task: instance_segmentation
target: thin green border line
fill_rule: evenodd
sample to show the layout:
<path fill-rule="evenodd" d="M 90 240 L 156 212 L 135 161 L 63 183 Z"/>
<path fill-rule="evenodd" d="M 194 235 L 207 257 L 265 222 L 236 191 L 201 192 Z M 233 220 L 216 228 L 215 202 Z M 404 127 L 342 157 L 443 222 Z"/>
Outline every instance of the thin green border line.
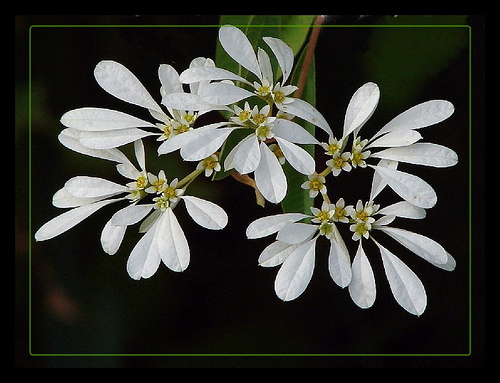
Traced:
<path fill-rule="evenodd" d="M 468 199 L 469 231 L 469 314 L 469 353 L 402 353 L 398 354 L 388 353 L 285 353 L 281 354 L 277 353 L 94 353 L 68 353 L 64 354 L 54 353 L 32 353 L 32 346 L 32 265 L 31 261 L 32 249 L 32 229 L 31 224 L 32 202 L 31 197 L 32 175 L 31 158 L 32 138 L 31 134 L 32 122 L 32 108 L 31 88 L 32 73 L 31 58 L 32 48 L 31 33 L 33 28 L 170 28 L 174 27 L 181 28 L 188 28 L 219 27 L 225 24 L 195 25 L 190 24 L 182 25 L 142 24 L 134 25 L 108 24 L 68 24 L 40 25 L 36 24 L 29 27 L 29 60 L 28 69 L 29 90 L 28 123 L 29 127 L 28 138 L 28 146 L 29 150 L 28 159 L 28 170 L 29 174 L 28 181 L 28 209 L 29 223 L 28 234 L 29 268 L 28 272 L 29 282 L 29 295 L 28 299 L 29 327 L 29 352 L 31 356 L 53 357 L 57 356 L 76 357 L 115 357 L 119 356 L 172 357 L 275 357 L 333 357 L 386 356 L 420 357 L 451 356 L 470 356 L 472 352 L 472 224 L 471 220 L 472 214 L 472 29 L 469 25 L 441 24 L 407 25 L 330 25 L 314 26 L 306 24 L 288 25 L 245 25 L 233 25 L 237 27 L 265 27 L 270 28 L 274 27 L 281 28 L 302 27 L 343 28 L 434 28 L 438 27 L 447 28 L 468 28 L 469 32 L 469 135 L 469 156 L 468 160 L 469 172 Z"/>

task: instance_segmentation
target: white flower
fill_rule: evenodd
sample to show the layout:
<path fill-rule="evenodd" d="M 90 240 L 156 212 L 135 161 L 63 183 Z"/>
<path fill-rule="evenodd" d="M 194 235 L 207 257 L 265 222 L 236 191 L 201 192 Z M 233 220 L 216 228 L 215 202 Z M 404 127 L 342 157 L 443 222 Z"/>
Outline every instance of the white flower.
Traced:
<path fill-rule="evenodd" d="M 252 92 L 230 83 L 214 82 L 205 87 L 203 91 L 198 93 L 202 100 L 193 100 L 192 105 L 198 104 L 199 109 L 203 107 L 203 102 L 220 105 L 229 105 L 256 95 L 266 99 L 270 99 L 282 111 L 303 119 L 319 127 L 329 134 L 333 135 L 330 127 L 319 111 L 306 101 L 288 96 L 298 88 L 292 85 L 284 85 L 290 76 L 293 67 L 294 59 L 293 50 L 282 40 L 271 37 L 262 37 L 275 56 L 282 73 L 282 80 L 275 84 L 274 77 L 269 57 L 262 48 L 258 48 L 257 54 L 245 34 L 239 29 L 233 26 L 225 25 L 219 29 L 219 40 L 224 50 L 240 65 L 255 75 L 259 81 L 252 82 L 236 74 L 224 69 L 215 67 L 203 67 L 189 68 L 180 74 L 181 82 L 188 84 L 204 81 L 214 81 L 227 80 L 234 81 L 251 86 Z M 182 101 L 186 101 L 187 97 L 172 93 L 163 98 L 162 104 L 172 106 L 180 106 Z"/>
<path fill-rule="evenodd" d="M 217 172 L 221 170 L 221 165 L 220 165 L 218 156 L 215 153 L 199 162 L 196 169 L 200 170 L 204 170 L 204 173 L 206 177 L 210 177 L 213 173 L 214 171 Z"/>
<path fill-rule="evenodd" d="M 450 102 L 442 100 L 433 100 L 424 102 L 409 109 L 397 116 L 379 130 L 372 138 L 363 140 L 359 136 L 360 130 L 374 112 L 380 96 L 380 91 L 376 84 L 369 82 L 360 87 L 351 98 L 345 115 L 342 138 L 337 141 L 332 135 L 329 140 L 332 149 L 327 149 L 329 155 L 337 156 L 338 166 L 333 160 L 328 160 L 328 166 L 332 167 L 334 174 L 339 173 L 340 158 L 344 158 L 344 153 L 339 156 L 336 150 L 340 151 L 351 133 L 353 134 L 353 146 L 349 158 L 353 167 L 364 167 L 369 166 L 375 170 L 371 199 L 373 200 L 387 184 L 403 199 L 419 207 L 428 208 L 433 207 L 437 200 L 436 193 L 429 184 L 417 176 L 396 170 L 398 162 L 438 167 L 446 167 L 455 165 L 458 161 L 458 156 L 454 151 L 446 147 L 431 143 L 417 143 L 422 137 L 416 130 L 438 123 L 450 117 L 454 110 L 453 106 Z M 377 165 L 367 164 L 366 160 L 372 158 L 381 159 Z M 373 152 L 373 148 L 385 148 L 381 151 Z M 335 148 L 340 145 L 340 149 Z"/>
<path fill-rule="evenodd" d="M 144 150 L 141 139 L 134 143 L 135 154 L 141 170 L 137 169 L 118 149 L 100 150 L 93 149 L 92 155 L 120 162 L 117 166 L 119 173 L 133 181 L 123 185 L 96 177 L 81 176 L 73 177 L 65 183 L 64 187 L 55 193 L 53 199 L 54 206 L 61 208 L 72 208 L 47 222 L 35 234 L 35 240 L 40 241 L 48 240 L 62 234 L 76 225 L 104 206 L 116 202 L 130 200 L 127 206 L 117 211 L 105 225 L 101 234 L 101 243 L 104 251 L 112 256 L 117 252 L 123 240 L 127 227 L 143 221 L 138 231 L 146 233 L 133 248 L 127 263 L 127 270 L 130 276 L 135 279 L 150 277 L 155 273 L 161 260 L 173 271 L 183 271 L 189 264 L 189 248 L 186 238 L 175 217 L 173 210 L 180 200 L 184 201 L 188 213 L 195 222 L 208 229 L 219 230 L 226 226 L 228 219 L 227 215 L 222 208 L 211 202 L 192 196 L 184 196 L 184 188 L 178 188 L 179 181 L 175 179 L 169 184 L 162 169 L 157 177 L 146 172 Z M 150 203 L 142 203 L 148 194 L 155 196 Z M 121 194 L 126 194 L 118 198 L 111 198 Z"/>
<path fill-rule="evenodd" d="M 176 109 L 168 107 L 170 116 L 166 114 L 133 73 L 120 63 L 109 60 L 105 60 L 98 63 L 94 71 L 95 78 L 99 85 L 107 92 L 121 100 L 145 108 L 158 122 L 154 123 L 146 121 L 122 112 L 103 108 L 87 107 L 75 109 L 67 112 L 61 117 L 61 123 L 67 127 L 61 134 L 70 135 L 78 141 L 78 146 L 82 146 L 88 149 L 106 149 L 115 148 L 148 136 L 158 136 L 158 140 L 165 140 L 191 129 L 198 115 L 211 110 L 225 108 L 221 106 L 211 105 L 205 102 L 203 108 L 195 109 L 200 112 L 195 114 L 188 104 Z M 160 91 L 163 96 L 171 92 L 184 92 L 177 71 L 171 65 L 163 64 L 159 68 L 158 75 L 162 85 Z M 191 89 L 196 92 L 201 89 L 203 84 L 191 84 Z M 208 59 L 202 59 L 204 65 L 213 65 L 213 61 Z M 201 61 L 194 59 L 192 65 L 202 65 Z M 138 128 L 153 128 L 152 132 Z M 195 94 L 191 96 L 201 98 Z"/>
<path fill-rule="evenodd" d="M 415 315 L 420 315 L 424 312 L 427 302 L 427 297 L 422 283 L 412 270 L 397 257 L 373 238 L 372 230 L 379 230 L 387 234 L 411 251 L 439 268 L 450 271 L 455 268 L 455 260 L 443 247 L 433 240 L 422 235 L 405 230 L 387 226 L 397 217 L 420 219 L 425 217 L 425 210 L 415 206 L 405 201 L 401 201 L 377 211 L 377 206 L 370 202 L 363 205 L 358 202 L 355 214 L 355 222 L 350 229 L 354 231 L 353 240 L 359 240 L 358 249 L 352 263 L 352 279 L 348 290 L 353 301 L 361 308 L 367 308 L 373 305 L 376 295 L 376 286 L 372 268 L 362 245 L 362 237 L 372 239 L 379 249 L 382 259 L 386 276 L 395 299 L 404 309 Z M 376 221 L 371 215 L 380 214 L 385 215 Z"/>
<path fill-rule="evenodd" d="M 286 213 L 257 219 L 248 226 L 246 233 L 249 239 L 259 238 L 273 234 L 278 233 L 276 241 L 264 249 L 259 258 L 259 265 L 266 267 L 281 265 L 275 280 L 275 292 L 280 299 L 287 301 L 295 299 L 304 292 L 311 279 L 315 264 L 315 256 L 316 242 L 319 236 L 324 236 L 330 241 L 330 248 L 328 260 L 329 273 L 335 283 L 344 289 L 350 282 L 351 276 L 351 270 L 349 254 L 344 242 L 332 218 L 335 211 L 335 206 L 324 202 L 321 209 L 311 208 L 313 216 L 297 213 Z M 296 222 L 305 218 L 312 218 L 312 224 Z"/>
<path fill-rule="evenodd" d="M 327 189 L 325 183 L 326 183 L 326 179 L 322 176 L 318 175 L 312 175 L 312 174 L 308 176 L 309 180 L 303 183 L 301 186 L 304 189 L 309 190 L 309 197 L 311 198 L 315 198 L 319 193 L 323 194 L 327 194 Z"/>

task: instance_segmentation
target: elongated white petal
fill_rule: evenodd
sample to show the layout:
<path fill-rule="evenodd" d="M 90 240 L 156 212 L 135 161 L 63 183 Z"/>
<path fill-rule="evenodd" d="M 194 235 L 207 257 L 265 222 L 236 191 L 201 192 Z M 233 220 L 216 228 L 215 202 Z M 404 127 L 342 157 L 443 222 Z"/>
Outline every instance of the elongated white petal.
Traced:
<path fill-rule="evenodd" d="M 202 87 L 198 94 L 202 99 L 204 101 L 210 104 L 217 105 L 230 105 L 249 97 L 255 96 L 255 94 L 245 89 L 236 86 L 232 84 L 224 83 L 211 83 Z"/>
<path fill-rule="evenodd" d="M 246 230 L 246 234 L 248 239 L 255 239 L 264 237 L 273 234 L 277 232 L 288 223 L 298 221 L 305 218 L 307 218 L 310 216 L 300 213 L 282 213 L 284 214 L 279 214 L 260 218 L 254 221 L 248 226 Z"/>
<path fill-rule="evenodd" d="M 204 81 L 211 81 L 228 80 L 241 81 L 250 85 L 252 85 L 251 83 L 242 77 L 228 70 L 216 67 L 199 66 L 190 68 L 184 71 L 180 75 L 180 82 L 188 84 Z"/>
<path fill-rule="evenodd" d="M 224 126 L 228 124 L 228 122 L 221 122 L 207 125 L 194 129 L 188 131 L 181 134 L 176 135 L 166 140 L 159 146 L 158 150 L 158 154 L 160 155 L 169 153 L 179 149 L 185 145 L 198 134 L 205 130 L 212 130 Z"/>
<path fill-rule="evenodd" d="M 167 208 L 165 212 L 160 218 L 155 233 L 155 239 L 153 244 L 160 255 L 162 260 L 168 268 L 176 272 L 180 272 L 185 270 L 188 267 L 190 259 L 190 253 L 188 243 L 183 231 L 176 218 L 171 208 Z"/>
<path fill-rule="evenodd" d="M 181 197 L 184 201 L 188 212 L 195 222 L 201 226 L 213 230 L 221 230 L 228 224 L 228 217 L 225 211 L 219 206 L 214 203 L 192 196 L 183 196 Z"/>
<path fill-rule="evenodd" d="M 121 244 L 125 234 L 127 226 L 117 226 L 112 224 L 110 219 L 106 224 L 103 229 L 101 235 L 100 241 L 103 249 L 107 254 L 112 255 L 116 254 Z"/>
<path fill-rule="evenodd" d="M 370 195 L 370 200 L 374 200 L 377 195 L 384 189 L 387 184 L 378 173 L 379 172 L 374 172 L 374 173 Z M 386 160 L 382 159 L 376 164 L 380 167 L 383 167 L 391 169 L 396 169 L 398 165 L 397 161 Z"/>
<path fill-rule="evenodd" d="M 380 96 L 380 91 L 378 87 L 375 83 L 369 82 L 360 87 L 353 95 L 348 105 L 344 121 L 343 132 L 343 138 L 355 130 L 359 131 L 359 130 L 371 116 L 377 107 Z"/>
<path fill-rule="evenodd" d="M 232 58 L 242 66 L 252 72 L 260 79 L 261 77 L 261 73 L 257 58 L 254 49 L 245 34 L 240 29 L 227 25 L 221 27 L 219 31 L 219 40 L 223 48 L 228 54 Z"/>
<path fill-rule="evenodd" d="M 434 190 L 427 182 L 416 176 L 400 171 L 382 167 L 369 165 L 374 168 L 381 177 L 399 196 L 410 203 L 422 208 L 430 208 L 434 206 L 437 201 L 437 196 Z"/>
<path fill-rule="evenodd" d="M 258 260 L 259 266 L 266 267 L 273 267 L 282 264 L 284 261 L 300 244 L 291 245 L 279 241 L 275 241 L 265 248 L 260 255 Z"/>
<path fill-rule="evenodd" d="M 142 220 L 152 209 L 154 205 L 152 204 L 141 205 L 131 204 L 122 209 L 118 211 L 112 216 L 111 221 L 112 224 L 118 226 L 127 226 L 135 224 Z"/>
<path fill-rule="evenodd" d="M 405 201 L 401 201 L 385 207 L 379 210 L 376 214 L 391 215 L 406 218 L 417 219 L 421 219 L 425 218 L 426 214 L 426 210 L 418 207 Z"/>
<path fill-rule="evenodd" d="M 158 74 L 160 81 L 162 85 L 160 91 L 161 95 L 163 96 L 169 93 L 182 93 L 183 91 L 182 84 L 179 78 L 179 74 L 171 65 L 167 64 L 161 64 L 158 70 Z"/>
<path fill-rule="evenodd" d="M 293 101 L 290 103 L 280 105 L 282 111 L 292 114 L 309 122 L 323 130 L 331 136 L 333 136 L 333 133 L 328 123 L 319 111 L 306 101 L 297 98 L 293 98 Z"/>
<path fill-rule="evenodd" d="M 127 261 L 126 269 L 130 277 L 137 280 L 141 278 L 150 278 L 157 270 L 161 261 L 160 253 L 152 249 L 155 236 L 156 229 L 162 216 L 159 217 L 154 224 L 138 242 L 134 247 Z"/>
<path fill-rule="evenodd" d="M 65 212 L 52 219 L 40 227 L 35 234 L 35 239 L 38 241 L 42 241 L 50 239 L 63 233 L 70 229 L 82 221 L 101 208 L 109 204 L 122 199 L 113 199 L 111 200 L 100 201 L 89 205 L 84 205 Z"/>
<path fill-rule="evenodd" d="M 281 165 L 276 157 L 266 144 L 262 143 L 260 146 L 261 159 L 254 173 L 256 185 L 258 189 L 264 197 L 267 200 L 273 203 L 278 203 L 282 201 L 286 195 L 287 191 L 287 180 Z"/>
<path fill-rule="evenodd" d="M 52 204 L 56 207 L 61 208 L 71 208 L 90 204 L 112 196 L 114 194 L 96 197 L 86 198 L 80 197 L 76 197 L 71 194 L 63 187 L 56 192 L 53 196 L 52 200 Z"/>
<path fill-rule="evenodd" d="M 116 148 L 143 138 L 150 136 L 157 135 L 157 133 L 149 132 L 135 128 L 127 128 L 127 129 L 100 131 L 82 131 L 79 138 L 79 141 L 82 145 L 91 149 L 105 149 Z"/>
<path fill-rule="evenodd" d="M 70 128 L 66 128 L 57 136 L 62 145 L 66 147 L 79 153 L 87 155 L 93 157 L 104 159 L 121 163 L 129 162 L 128 158 L 118 149 L 114 148 L 106 149 L 92 149 L 82 145 L 79 140 L 80 136 L 82 132 L 78 130 Z"/>
<path fill-rule="evenodd" d="M 413 232 L 398 228 L 388 227 L 380 227 L 379 229 L 394 239 L 414 253 L 431 263 L 437 265 L 441 264 L 442 265 L 448 263 L 448 254 L 444 248 L 437 242 L 425 236 Z"/>
<path fill-rule="evenodd" d="M 289 301 L 295 299 L 303 293 L 310 281 L 313 274 L 315 263 L 315 252 L 316 238 L 313 239 L 297 247 L 287 258 L 283 263 L 277 274 L 275 282 L 275 291 L 278 297 L 285 301 Z"/>
<path fill-rule="evenodd" d="M 286 159 L 295 170 L 302 174 L 306 175 L 310 175 L 314 173 L 315 169 L 315 160 L 307 151 L 300 147 L 288 141 L 276 136 L 275 138 L 278 143 L 281 150 Z"/>
<path fill-rule="evenodd" d="M 256 169 L 259 164 L 261 160 L 261 151 L 259 145 L 259 140 L 255 134 L 251 134 L 245 138 L 233 149 L 234 151 L 233 155 L 230 153 L 226 159 L 226 162 L 230 158 L 232 159 L 231 164 L 240 174 L 247 174 L 252 172 Z M 225 163 L 226 171 L 228 168 Z"/>
<path fill-rule="evenodd" d="M 448 258 L 446 263 L 445 264 L 441 264 L 433 263 L 433 265 L 444 270 L 448 271 L 452 271 L 454 270 L 456 266 L 456 262 L 454 258 L 447 252 L 447 254 Z"/>
<path fill-rule="evenodd" d="M 297 244 L 307 240 L 311 238 L 316 232 L 319 228 L 319 226 L 305 223 L 287 223 L 283 228 L 279 230 L 277 237 L 279 241 L 290 244 Z"/>
<path fill-rule="evenodd" d="M 352 277 L 348 289 L 351 298 L 355 304 L 361 308 L 368 308 L 372 306 L 376 297 L 376 286 L 372 268 L 365 254 L 360 240 L 357 252 L 352 263 Z"/>
<path fill-rule="evenodd" d="M 258 47 L 257 50 L 257 57 L 259 65 L 261 72 L 261 79 L 262 81 L 267 80 L 270 84 L 274 84 L 273 77 L 273 72 L 270 59 L 268 55 L 262 48 Z"/>
<path fill-rule="evenodd" d="M 181 148 L 180 153 L 184 160 L 189 161 L 199 161 L 208 157 L 217 151 L 223 144 L 235 127 L 226 128 L 214 129 L 199 131 L 190 135 L 189 139 Z"/>
<path fill-rule="evenodd" d="M 154 111 L 163 114 L 161 107 L 156 102 L 135 75 L 123 65 L 114 61 L 105 60 L 98 63 L 94 71 L 94 76 L 101 87 L 110 94 L 122 100 Z"/>
<path fill-rule="evenodd" d="M 430 143 L 416 143 L 410 146 L 389 148 L 373 154 L 372 153 L 371 157 L 387 159 L 402 162 L 437 167 L 447 167 L 456 165 L 458 161 L 458 155 L 453 150 L 441 145 Z"/>
<path fill-rule="evenodd" d="M 225 106 L 216 105 L 209 103 L 199 96 L 195 94 L 187 93 L 171 93 L 163 96 L 162 99 L 162 104 L 168 107 L 176 110 L 195 111 L 225 110 L 231 110 Z"/>
<path fill-rule="evenodd" d="M 319 141 L 312 135 L 308 131 L 298 124 L 292 121 L 285 119 L 281 118 L 277 118 L 273 123 L 273 132 L 275 135 L 287 140 L 288 141 L 297 144 L 319 144 Z"/>
<path fill-rule="evenodd" d="M 80 176 L 76 176 L 67 181 L 64 186 L 67 192 L 76 197 L 85 198 L 90 198 L 114 195 L 128 191 L 128 188 L 124 186 L 98 177 Z"/>
<path fill-rule="evenodd" d="M 409 129 L 407 130 L 400 130 L 388 133 L 377 139 L 365 146 L 364 150 L 373 147 L 397 147 L 410 145 L 416 142 L 423 137 L 418 132 L 414 130 Z"/>
<path fill-rule="evenodd" d="M 417 105 L 409 109 L 398 115 L 376 133 L 374 137 L 376 137 L 384 133 L 398 130 L 417 129 L 438 123 L 446 119 L 452 115 L 454 111 L 454 105 L 448 101 L 440 100 L 431 100 Z"/>
<path fill-rule="evenodd" d="M 86 131 L 97 131 L 145 127 L 155 127 L 155 125 L 151 123 L 119 111 L 102 108 L 95 108 L 87 107 L 67 111 L 61 118 L 61 123 L 68 127 Z"/>
<path fill-rule="evenodd" d="M 348 286 L 351 280 L 352 276 L 351 265 L 349 259 L 349 255 L 344 253 L 345 249 L 338 244 L 336 240 L 330 240 L 330 251 L 328 259 L 328 267 L 330 275 L 333 280 L 336 284 L 342 288 Z"/>
<path fill-rule="evenodd" d="M 415 273 L 404 263 L 397 257 L 381 245 L 377 243 L 381 254 L 384 268 L 393 295 L 399 305 L 412 314 L 419 316 L 425 311 L 427 300 L 426 292 L 422 283 Z"/>
<path fill-rule="evenodd" d="M 293 51 L 291 47 L 282 40 L 277 38 L 269 37 L 263 37 L 263 39 L 273 52 L 283 73 L 283 77 L 280 83 L 284 84 L 290 75 L 293 67 L 294 57 Z"/>

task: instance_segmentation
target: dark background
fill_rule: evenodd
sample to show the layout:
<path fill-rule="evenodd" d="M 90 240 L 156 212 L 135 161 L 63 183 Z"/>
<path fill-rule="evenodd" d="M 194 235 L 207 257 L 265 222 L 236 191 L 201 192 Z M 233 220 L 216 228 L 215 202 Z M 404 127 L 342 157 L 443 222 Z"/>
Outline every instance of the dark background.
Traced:
<path fill-rule="evenodd" d="M 372 308 L 363 311 L 352 302 L 347 291 L 336 286 L 328 275 L 326 242 L 319 241 L 313 278 L 305 293 L 294 301 L 284 303 L 277 298 L 272 287 L 278 268 L 260 268 L 256 258 L 271 239 L 246 240 L 245 227 L 256 218 L 278 212 L 279 206 L 257 207 L 252 190 L 229 178 L 219 182 L 197 181 L 190 188 L 190 194 L 216 202 L 229 214 L 229 225 L 220 233 L 200 228 L 180 208 L 175 211 L 191 248 L 191 264 L 184 273 L 173 273 L 162 264 L 153 278 L 137 281 L 130 279 L 125 270 L 126 259 L 140 236 L 130 228 L 117 255 L 108 257 L 100 248 L 100 232 L 116 207 L 105 208 L 61 236 L 39 244 L 28 238 L 28 103 L 28 33 L 31 25 L 79 24 L 146 25 L 218 24 L 218 16 L 182 16 L 19 16 L 15 18 L 16 52 L 15 72 L 16 114 L 15 148 L 16 152 L 16 281 L 15 285 L 16 343 L 16 365 L 20 367 L 149 367 L 228 366 L 303 367 L 484 366 L 484 198 L 482 186 L 484 178 L 483 71 L 484 45 L 483 18 L 471 17 L 467 21 L 472 27 L 472 131 L 472 288 L 469 284 L 469 58 L 468 34 L 463 48 L 438 71 L 408 94 L 404 81 L 397 87 L 387 81 L 387 72 L 378 75 L 367 66 L 374 28 L 322 28 L 316 50 L 317 106 L 335 131 L 341 131 L 345 110 L 352 93 L 366 81 L 375 81 L 381 88 L 380 106 L 361 132 L 367 139 L 395 115 L 418 103 L 432 99 L 447 99 L 455 105 L 455 113 L 446 121 L 420 131 L 426 141 L 448 146 L 460 155 L 457 167 L 438 169 L 400 164 L 400 169 L 416 174 L 431 184 L 438 194 L 438 202 L 423 221 L 398 221 L 395 225 L 430 237 L 440 243 L 458 261 L 456 271 L 447 272 L 430 265 L 380 233 L 375 237 L 405 262 L 422 279 L 428 295 L 428 308 L 420 318 L 409 314 L 396 303 L 390 291 L 376 246 L 369 242 L 364 247 L 374 269 L 378 296 Z M 114 59 L 129 68 L 159 102 L 158 65 L 171 63 L 180 73 L 197 55 L 214 58 L 217 28 L 79 27 L 33 27 L 31 31 L 31 99 L 32 103 L 31 158 L 31 233 L 61 211 L 51 205 L 52 194 L 74 175 L 91 175 L 122 182 L 112 163 L 76 154 L 59 144 L 57 136 L 63 127 L 58 120 L 65 111 L 84 106 L 96 106 L 119 110 L 149 120 L 147 111 L 111 97 L 94 81 L 93 68 L 102 59 Z M 341 196 L 350 201 L 368 198 L 371 170 L 365 169 L 330 180 L 332 200 Z M 176 154 L 155 158 L 156 142 L 149 140 L 146 151 L 148 170 L 155 173 L 162 168 L 180 178 L 193 170 L 194 163 L 181 163 Z M 60 354 L 355 354 L 350 356 L 226 356 L 155 356 L 64 356 Z M 327 17 L 327 25 L 365 25 L 378 23 L 382 17 Z M 472 338 L 469 339 L 469 288 L 472 294 Z M 394 194 L 386 189 L 378 202 L 395 202 Z M 387 71 L 396 71 L 400 62 L 388 60 Z M 372 354 L 422 354 L 426 356 L 376 356 Z M 343 230 L 352 255 L 356 247 Z M 56 354 L 60 356 L 30 356 L 29 341 L 32 354 Z M 473 347 L 471 356 L 450 356 L 469 353 L 469 340 Z M 416 40 L 424 28 L 413 28 Z M 27 241 L 31 240 L 31 271 Z M 28 308 L 31 301 L 31 338 Z M 31 297 L 27 288 L 31 277 Z"/>

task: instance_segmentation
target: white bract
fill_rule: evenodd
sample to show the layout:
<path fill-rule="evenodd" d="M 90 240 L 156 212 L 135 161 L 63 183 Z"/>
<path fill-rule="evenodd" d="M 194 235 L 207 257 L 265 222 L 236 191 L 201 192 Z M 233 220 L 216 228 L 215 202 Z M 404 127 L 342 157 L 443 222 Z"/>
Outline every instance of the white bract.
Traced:
<path fill-rule="evenodd" d="M 139 164 L 140 171 L 117 149 L 94 149 L 94 156 L 102 158 L 114 156 L 114 160 L 118 162 L 117 169 L 120 174 L 132 181 L 122 185 L 101 178 L 84 176 L 73 177 L 65 183 L 64 187 L 55 193 L 53 199 L 54 206 L 61 208 L 72 208 L 47 222 L 35 234 L 35 240 L 42 241 L 53 238 L 67 231 L 103 207 L 112 203 L 122 201 L 129 201 L 128 205 L 117 211 L 105 225 L 101 235 L 101 243 L 104 251 L 112 256 L 117 252 L 124 237 L 127 227 L 143 220 L 139 232 L 146 232 L 133 249 L 127 263 L 127 270 L 130 276 L 135 279 L 150 277 L 155 273 L 161 261 L 173 271 L 183 271 L 188 267 L 190 255 L 189 247 L 185 236 L 174 214 L 173 210 L 180 200 L 184 201 L 188 213 L 196 223 L 203 227 L 213 230 L 220 230 L 226 226 L 228 219 L 227 215 L 222 208 L 211 202 L 192 196 L 184 195 L 185 188 L 178 188 L 179 181 L 175 179 L 169 183 L 162 169 L 157 176 L 146 171 L 144 147 L 140 139 L 134 143 L 136 158 Z M 143 199 L 149 195 L 155 196 L 150 203 L 144 203 Z M 119 198 L 110 198 L 120 195 L 126 194 Z"/>

